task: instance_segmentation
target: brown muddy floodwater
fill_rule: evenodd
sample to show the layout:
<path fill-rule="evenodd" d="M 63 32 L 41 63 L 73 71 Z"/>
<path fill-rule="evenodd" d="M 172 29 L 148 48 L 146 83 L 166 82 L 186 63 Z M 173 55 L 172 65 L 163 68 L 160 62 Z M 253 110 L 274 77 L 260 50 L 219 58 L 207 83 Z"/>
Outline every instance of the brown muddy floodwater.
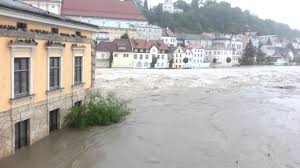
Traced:
<path fill-rule="evenodd" d="M 134 110 L 123 123 L 107 127 L 98 127 L 83 131 L 71 129 L 63 129 L 52 134 L 48 137 L 32 146 L 17 152 L 15 156 L 0 161 L 1 168 L 90 168 L 236 168 L 300 168 L 300 67 L 254 67 L 252 68 L 219 69 L 181 70 L 143 70 L 121 69 L 101 69 L 97 71 L 97 87 L 107 91 L 112 91 L 126 99 Z"/>

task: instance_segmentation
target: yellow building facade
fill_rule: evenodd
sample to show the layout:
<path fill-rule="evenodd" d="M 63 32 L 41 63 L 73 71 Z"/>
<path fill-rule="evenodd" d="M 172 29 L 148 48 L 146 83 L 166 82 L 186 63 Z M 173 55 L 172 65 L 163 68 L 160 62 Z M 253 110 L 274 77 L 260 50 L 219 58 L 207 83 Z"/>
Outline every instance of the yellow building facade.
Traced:
<path fill-rule="evenodd" d="M 17 7 L 13 7 L 4 1 L 0 6 L 0 115 L 0 158 L 6 157 L 12 154 L 17 150 L 25 146 L 30 145 L 40 140 L 46 136 L 51 132 L 62 127 L 65 115 L 72 106 L 81 104 L 85 97 L 92 89 L 94 77 L 93 74 L 93 65 L 94 57 L 92 33 L 97 31 L 97 27 L 75 21 L 56 15 L 46 13 L 43 11 L 21 4 Z M 14 3 L 20 3 L 14 0 Z"/>

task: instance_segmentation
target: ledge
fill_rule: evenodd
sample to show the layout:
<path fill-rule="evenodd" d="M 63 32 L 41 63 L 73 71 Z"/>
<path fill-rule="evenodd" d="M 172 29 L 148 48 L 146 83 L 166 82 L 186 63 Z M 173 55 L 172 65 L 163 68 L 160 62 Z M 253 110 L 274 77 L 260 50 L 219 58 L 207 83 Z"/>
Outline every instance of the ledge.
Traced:
<path fill-rule="evenodd" d="M 90 39 L 79 37 L 72 37 L 64 36 L 57 34 L 44 34 L 32 32 L 24 31 L 20 30 L 16 30 L 0 29 L 0 36 L 17 38 L 30 39 L 34 39 L 55 41 L 66 42 L 85 43 L 91 43 L 92 40 Z"/>
<path fill-rule="evenodd" d="M 54 88 L 56 89 L 51 89 L 46 91 L 46 93 L 56 92 L 60 92 L 64 90 L 64 88 Z"/>
<path fill-rule="evenodd" d="M 12 98 L 8 101 L 10 101 L 10 103 L 15 104 L 19 102 L 20 101 L 31 101 L 32 99 L 35 95 L 36 94 L 31 94 L 33 95 L 21 96 L 23 97 Z"/>

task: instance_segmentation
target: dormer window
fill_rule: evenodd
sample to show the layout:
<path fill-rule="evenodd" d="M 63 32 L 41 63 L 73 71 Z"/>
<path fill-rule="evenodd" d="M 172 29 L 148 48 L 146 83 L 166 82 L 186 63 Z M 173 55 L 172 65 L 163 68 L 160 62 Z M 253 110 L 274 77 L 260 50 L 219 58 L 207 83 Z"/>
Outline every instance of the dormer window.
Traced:
<path fill-rule="evenodd" d="M 120 46 L 119 45 L 118 50 L 122 50 L 122 51 L 126 50 L 126 47 Z"/>
<path fill-rule="evenodd" d="M 25 23 L 17 22 L 17 28 L 20 29 L 24 30 L 25 32 L 27 29 L 27 24 Z"/>

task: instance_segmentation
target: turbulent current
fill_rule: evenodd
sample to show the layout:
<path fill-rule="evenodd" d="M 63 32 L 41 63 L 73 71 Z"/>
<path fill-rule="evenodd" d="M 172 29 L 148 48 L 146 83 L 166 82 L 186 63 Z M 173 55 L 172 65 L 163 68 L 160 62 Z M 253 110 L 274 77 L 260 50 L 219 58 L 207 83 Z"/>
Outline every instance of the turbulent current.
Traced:
<path fill-rule="evenodd" d="M 122 69 L 97 69 L 96 84 L 98 88 L 106 92 L 112 92 L 126 100 L 133 111 L 123 123 L 107 127 L 98 127 L 87 130 L 81 131 L 66 128 L 53 134 L 30 147 L 17 152 L 16 155 L 0 161 L 0 168 L 20 167 L 25 168 L 62 168 L 66 167 L 79 168 L 240 168 L 300 168 L 300 67 L 247 67 L 243 68 L 219 69 L 175 70 L 144 70 Z"/>

